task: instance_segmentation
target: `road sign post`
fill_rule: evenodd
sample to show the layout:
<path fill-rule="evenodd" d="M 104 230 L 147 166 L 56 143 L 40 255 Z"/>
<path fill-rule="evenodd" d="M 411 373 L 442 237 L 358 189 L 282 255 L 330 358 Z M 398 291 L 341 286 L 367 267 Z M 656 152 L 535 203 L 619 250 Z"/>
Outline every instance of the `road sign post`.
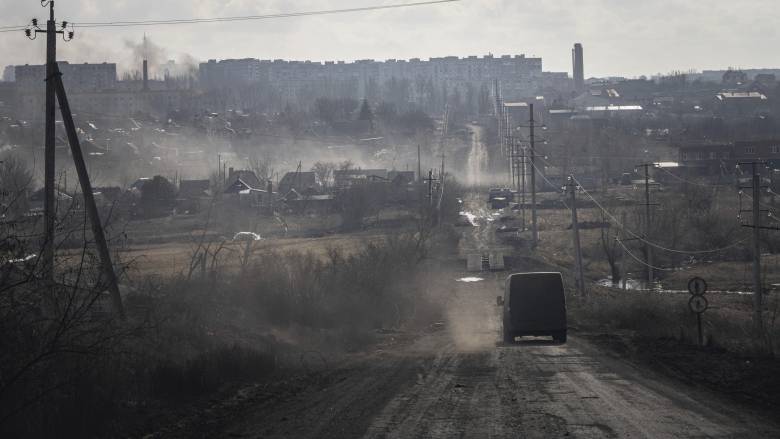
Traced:
<path fill-rule="evenodd" d="M 698 341 L 700 348 L 703 344 L 702 317 L 702 314 L 708 309 L 709 305 L 707 300 L 704 296 L 707 290 L 707 284 L 705 280 L 698 277 L 693 277 L 688 284 L 688 289 L 691 295 L 688 305 L 691 312 L 695 313 L 697 317 Z"/>

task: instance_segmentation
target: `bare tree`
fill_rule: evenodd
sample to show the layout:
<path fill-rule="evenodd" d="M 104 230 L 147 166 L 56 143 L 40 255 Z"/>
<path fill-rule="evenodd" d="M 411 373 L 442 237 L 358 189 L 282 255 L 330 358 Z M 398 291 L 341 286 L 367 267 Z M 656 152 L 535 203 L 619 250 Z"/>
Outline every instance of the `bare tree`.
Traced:
<path fill-rule="evenodd" d="M 339 166 L 335 163 L 318 161 L 312 166 L 311 170 L 315 173 L 316 177 L 321 184 L 325 187 L 331 186 L 333 177 L 333 171 Z"/>
<path fill-rule="evenodd" d="M 7 216 L 17 216 L 27 211 L 27 199 L 28 193 L 32 188 L 34 180 L 32 172 L 24 161 L 14 155 L 9 155 L 4 157 L 0 158 L 0 217 Z"/>

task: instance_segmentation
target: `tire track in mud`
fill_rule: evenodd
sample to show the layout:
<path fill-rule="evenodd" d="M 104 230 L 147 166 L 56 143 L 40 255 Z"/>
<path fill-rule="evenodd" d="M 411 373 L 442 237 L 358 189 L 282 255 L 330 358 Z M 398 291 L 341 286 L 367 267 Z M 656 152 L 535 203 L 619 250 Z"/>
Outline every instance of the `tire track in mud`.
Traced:
<path fill-rule="evenodd" d="M 399 391 L 413 382 L 422 369 L 421 359 L 393 354 L 380 354 L 335 370 L 315 379 L 308 386 L 293 394 L 285 394 L 247 407 L 244 419 L 233 423 L 224 436 L 237 437 L 289 438 L 319 438 L 323 437 L 342 438 L 360 437 L 367 429 L 372 419 Z M 202 437 L 213 437 L 222 435 L 206 435 Z"/>

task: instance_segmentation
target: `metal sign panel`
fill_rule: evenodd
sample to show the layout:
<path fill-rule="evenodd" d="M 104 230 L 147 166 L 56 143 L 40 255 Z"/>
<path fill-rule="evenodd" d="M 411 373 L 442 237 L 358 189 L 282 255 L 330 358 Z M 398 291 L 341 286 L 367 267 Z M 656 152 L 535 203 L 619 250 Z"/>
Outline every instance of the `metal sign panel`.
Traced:
<path fill-rule="evenodd" d="M 695 295 L 690 298 L 689 303 L 689 307 L 693 313 L 700 314 L 704 312 L 708 309 L 708 302 L 706 298 L 702 295 Z"/>
<path fill-rule="evenodd" d="M 693 295 L 702 295 L 706 293 L 708 288 L 707 284 L 705 280 L 699 277 L 693 277 L 688 283 L 688 288 L 689 292 Z"/>

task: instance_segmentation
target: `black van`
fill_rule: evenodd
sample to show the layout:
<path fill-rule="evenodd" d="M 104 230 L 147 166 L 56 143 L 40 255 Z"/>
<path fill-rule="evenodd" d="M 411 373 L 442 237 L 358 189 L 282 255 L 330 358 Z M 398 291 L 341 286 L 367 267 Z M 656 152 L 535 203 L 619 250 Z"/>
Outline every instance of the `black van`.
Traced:
<path fill-rule="evenodd" d="M 505 343 L 512 343 L 517 336 L 552 336 L 554 341 L 562 343 L 566 342 L 567 331 L 566 307 L 563 283 L 561 273 L 520 273 L 511 275 L 507 278 L 504 296 L 496 298 L 498 305 L 503 307 L 503 339 Z"/>

